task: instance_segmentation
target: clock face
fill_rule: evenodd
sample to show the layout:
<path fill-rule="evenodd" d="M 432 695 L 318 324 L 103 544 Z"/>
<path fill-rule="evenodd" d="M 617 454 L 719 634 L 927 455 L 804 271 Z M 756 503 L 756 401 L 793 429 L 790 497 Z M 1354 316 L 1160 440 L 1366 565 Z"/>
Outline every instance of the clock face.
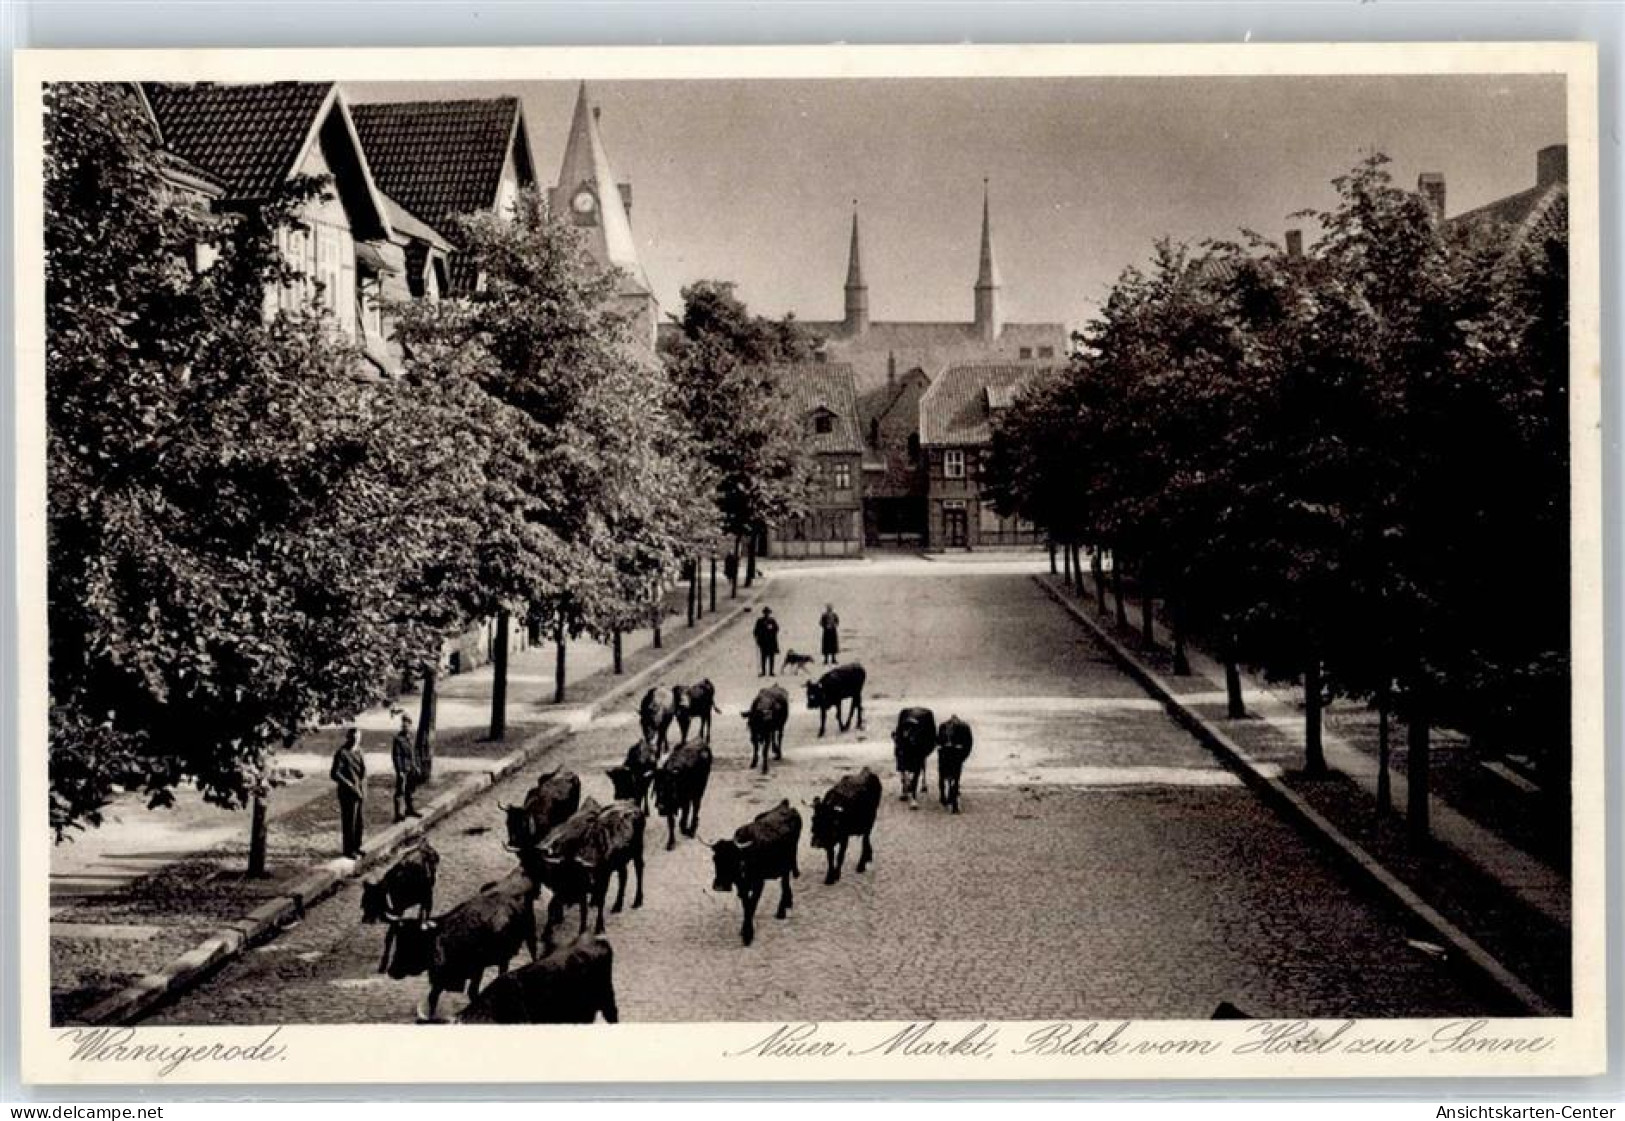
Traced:
<path fill-rule="evenodd" d="M 571 200 L 571 206 L 576 213 L 583 215 L 591 214 L 596 207 L 596 198 L 590 189 L 583 187 L 576 192 Z"/>

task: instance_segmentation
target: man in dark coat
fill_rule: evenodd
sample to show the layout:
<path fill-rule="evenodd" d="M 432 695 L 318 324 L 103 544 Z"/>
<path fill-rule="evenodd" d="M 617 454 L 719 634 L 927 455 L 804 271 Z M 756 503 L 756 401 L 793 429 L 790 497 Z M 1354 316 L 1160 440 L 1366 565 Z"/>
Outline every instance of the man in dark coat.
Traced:
<path fill-rule="evenodd" d="M 358 729 L 352 727 L 346 731 L 344 743 L 335 751 L 329 777 L 335 782 L 339 805 L 343 855 L 353 859 L 362 855 L 363 812 L 366 770 L 364 758 L 360 749 L 360 734 Z"/>
<path fill-rule="evenodd" d="M 753 631 L 754 637 L 760 656 L 759 676 L 776 676 L 776 658 L 779 652 L 778 638 L 779 628 L 770 608 L 764 607 Z"/>
<path fill-rule="evenodd" d="M 409 716 L 402 714 L 400 728 L 393 739 L 391 755 L 394 774 L 394 821 L 398 823 L 409 817 L 414 818 L 422 816 L 413 805 L 413 796 L 421 780 L 421 771 L 412 732 L 412 722 Z"/>
<path fill-rule="evenodd" d="M 839 640 L 838 636 L 839 618 L 835 612 L 832 604 L 826 604 L 826 608 L 819 621 L 821 632 L 821 649 L 824 664 L 832 665 L 837 663 L 837 657 L 839 650 Z"/>

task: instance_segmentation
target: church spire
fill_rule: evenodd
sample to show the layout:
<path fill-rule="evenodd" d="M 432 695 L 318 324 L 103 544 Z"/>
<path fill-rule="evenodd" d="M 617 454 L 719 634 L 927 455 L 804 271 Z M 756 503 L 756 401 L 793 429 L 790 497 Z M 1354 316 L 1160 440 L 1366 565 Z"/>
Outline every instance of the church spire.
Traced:
<path fill-rule="evenodd" d="M 984 201 L 982 219 L 979 270 L 975 288 L 975 326 L 982 338 L 989 341 L 996 340 L 1002 329 L 1002 318 L 998 306 L 999 274 L 993 250 L 991 227 L 988 179 L 984 178 Z"/>
<path fill-rule="evenodd" d="M 601 137 L 597 110 L 592 104 L 584 81 L 578 87 L 578 96 L 552 202 L 555 212 L 570 215 L 575 224 L 587 231 L 587 245 L 602 266 L 619 268 L 627 274 L 624 285 L 644 293 L 653 291 L 640 262 L 625 201 L 629 188 L 618 184 Z"/>
<path fill-rule="evenodd" d="M 867 288 L 863 278 L 860 255 L 859 224 L 856 201 L 854 198 L 848 272 L 845 288 L 845 326 L 850 333 L 861 333 L 867 329 L 869 322 Z"/>
<path fill-rule="evenodd" d="M 618 299 L 630 316 L 649 353 L 654 351 L 659 312 L 650 283 L 639 258 L 629 216 L 630 185 L 618 183 L 600 134 L 598 109 L 591 103 L 586 84 L 581 83 L 557 181 L 550 198 L 553 213 L 566 216 L 583 233 L 586 246 L 600 266 L 621 271 Z"/>

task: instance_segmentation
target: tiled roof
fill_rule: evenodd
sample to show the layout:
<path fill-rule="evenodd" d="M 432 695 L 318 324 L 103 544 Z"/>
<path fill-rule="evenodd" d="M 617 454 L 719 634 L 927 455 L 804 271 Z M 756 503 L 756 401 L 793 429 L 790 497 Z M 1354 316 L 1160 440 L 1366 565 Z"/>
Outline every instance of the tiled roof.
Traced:
<path fill-rule="evenodd" d="M 1448 219 L 1448 226 L 1458 229 L 1467 229 L 1475 227 L 1498 228 L 1506 231 L 1509 248 L 1521 243 L 1556 212 L 1559 203 L 1567 204 L 1567 184 L 1562 182 L 1533 187 Z"/>
<path fill-rule="evenodd" d="M 923 445 L 970 445 L 987 443 L 991 437 L 989 400 L 1012 400 L 1027 380 L 1052 368 L 1023 365 L 967 365 L 950 367 L 935 379 L 920 401 L 920 438 Z"/>
<path fill-rule="evenodd" d="M 451 217 L 489 208 L 496 204 L 501 174 L 518 124 L 520 107 L 516 97 L 486 99 L 362 104 L 351 105 L 351 114 L 375 180 L 382 191 L 438 231 L 455 237 Z M 528 162 L 521 175 L 529 175 Z"/>
<path fill-rule="evenodd" d="M 394 230 L 442 251 L 450 251 L 451 247 L 444 237 L 426 223 L 419 219 L 398 202 L 381 191 L 380 196 L 391 225 Z"/>
<path fill-rule="evenodd" d="M 774 366 L 773 372 L 788 392 L 795 413 L 803 422 L 813 451 L 820 454 L 863 453 L 864 447 L 858 425 L 855 385 L 851 367 L 844 364 L 802 363 Z M 832 430 L 827 433 L 817 433 L 810 418 L 823 409 L 833 414 Z"/>
<path fill-rule="evenodd" d="M 272 84 L 144 84 L 143 90 L 158 122 L 166 148 L 224 182 L 232 200 L 263 199 L 291 175 L 334 88 L 331 83 L 281 82 Z"/>

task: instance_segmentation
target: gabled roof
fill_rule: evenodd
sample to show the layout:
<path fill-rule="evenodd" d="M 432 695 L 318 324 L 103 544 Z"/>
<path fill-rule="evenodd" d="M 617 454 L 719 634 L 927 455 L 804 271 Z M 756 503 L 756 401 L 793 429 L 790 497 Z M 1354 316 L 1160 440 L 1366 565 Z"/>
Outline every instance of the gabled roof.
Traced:
<path fill-rule="evenodd" d="M 845 364 L 799 363 L 774 366 L 772 372 L 789 395 L 796 417 L 804 423 L 811 450 L 818 454 L 863 453 L 864 447 L 859 428 L 854 377 L 851 367 Z M 831 432 L 819 434 L 810 422 L 812 417 L 821 412 L 832 414 L 833 423 Z"/>
<path fill-rule="evenodd" d="M 146 83 L 141 88 L 166 149 L 180 172 L 200 171 L 230 204 L 262 201 L 299 171 L 312 147 L 323 143 L 324 130 L 332 130 L 335 185 L 357 225 L 357 237 L 392 236 L 387 208 L 371 173 L 346 104 L 333 83 L 283 82 L 266 84 Z"/>
<path fill-rule="evenodd" d="M 454 215 L 489 209 L 497 203 L 501 175 L 511 150 L 514 155 L 516 172 L 522 185 L 535 183 L 533 164 L 519 99 L 512 97 L 481 99 L 356 104 L 351 114 L 380 189 L 411 213 L 439 231 L 450 231 Z"/>
<path fill-rule="evenodd" d="M 443 252 L 451 252 L 452 246 L 439 232 L 418 218 L 398 202 L 386 194 L 380 192 L 380 196 L 390 219 L 391 226 L 399 233 Z"/>
<path fill-rule="evenodd" d="M 1566 181 L 1527 189 L 1449 219 L 1447 225 L 1453 229 L 1464 230 L 1475 228 L 1498 230 L 1504 232 L 1506 248 L 1509 252 L 1525 243 L 1561 214 L 1566 216 L 1567 190 Z"/>
<path fill-rule="evenodd" d="M 202 168 L 226 184 L 232 200 L 263 199 L 294 174 L 325 109 L 337 91 L 331 82 L 283 82 L 249 85 L 147 83 L 142 86 L 166 148 L 183 159 Z"/>
<path fill-rule="evenodd" d="M 923 445 L 955 446 L 983 444 L 991 440 L 992 401 L 1002 402 L 1000 408 L 1012 401 L 1029 379 L 1047 372 L 1052 368 L 1023 365 L 964 365 L 950 367 L 935 379 L 920 401 L 920 438 Z"/>

